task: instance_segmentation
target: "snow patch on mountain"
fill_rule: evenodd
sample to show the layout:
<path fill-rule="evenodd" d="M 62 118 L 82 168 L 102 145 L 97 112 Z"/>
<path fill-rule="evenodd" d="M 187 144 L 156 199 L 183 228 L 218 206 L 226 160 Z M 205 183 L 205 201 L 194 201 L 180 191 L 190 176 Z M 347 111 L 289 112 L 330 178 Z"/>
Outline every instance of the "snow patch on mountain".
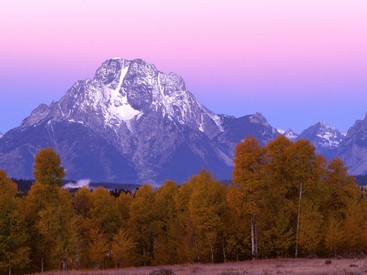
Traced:
<path fill-rule="evenodd" d="M 316 135 L 318 137 L 324 141 L 320 143 L 321 146 L 328 147 L 337 147 L 341 141 L 342 139 L 340 132 L 333 126 L 329 124 L 324 122 L 320 122 L 320 128 Z"/>
<path fill-rule="evenodd" d="M 108 111 L 108 115 L 105 120 L 106 122 L 110 122 L 112 117 L 123 121 L 127 121 L 133 118 L 141 113 L 141 112 L 133 108 L 128 102 L 126 92 L 124 97 L 120 92 L 121 86 L 129 68 L 127 65 L 121 72 L 118 85 L 115 89 L 111 89 L 109 94 L 110 94 L 109 104 L 107 107 Z"/>
<path fill-rule="evenodd" d="M 299 134 L 295 133 L 292 129 L 287 129 L 286 131 L 282 130 L 280 130 L 284 133 L 279 132 L 279 129 L 278 132 L 280 133 L 289 139 L 289 140 L 294 141 L 298 138 Z"/>

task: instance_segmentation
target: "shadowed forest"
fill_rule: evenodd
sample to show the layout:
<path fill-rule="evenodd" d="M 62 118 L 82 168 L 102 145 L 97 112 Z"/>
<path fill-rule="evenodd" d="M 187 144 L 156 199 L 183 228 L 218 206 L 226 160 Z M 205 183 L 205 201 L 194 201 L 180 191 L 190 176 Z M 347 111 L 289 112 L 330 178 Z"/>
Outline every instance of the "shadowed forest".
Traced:
<path fill-rule="evenodd" d="M 232 184 L 225 186 L 204 170 L 193 176 L 180 186 L 169 179 L 156 189 L 145 183 L 133 194 L 123 192 L 115 196 L 102 186 L 91 190 L 85 187 L 73 192 L 61 188 L 65 174 L 58 155 L 50 148 L 42 149 L 35 158 L 34 167 L 35 182 L 27 194 L 20 197 L 16 184 L 8 178 L 5 171 L 0 170 L 0 267 L 2 274 L 39 272 L 48 270 L 120 268 L 130 266 L 163 265 L 185 263 L 203 263 L 286 257 L 320 257 L 361 255 L 367 252 L 367 202 L 363 189 L 359 188 L 353 177 L 349 176 L 343 162 L 337 158 L 330 161 L 315 153 L 315 149 L 308 141 L 302 140 L 293 143 L 283 136 L 279 136 L 261 148 L 255 138 L 249 137 L 236 146 Z"/>

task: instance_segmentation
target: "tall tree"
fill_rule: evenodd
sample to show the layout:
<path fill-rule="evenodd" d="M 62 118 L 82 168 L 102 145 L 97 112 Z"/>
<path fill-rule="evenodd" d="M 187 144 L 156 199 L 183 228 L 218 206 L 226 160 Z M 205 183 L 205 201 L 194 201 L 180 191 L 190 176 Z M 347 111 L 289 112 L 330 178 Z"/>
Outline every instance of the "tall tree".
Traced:
<path fill-rule="evenodd" d="M 225 231 L 227 244 L 226 247 L 228 253 L 230 257 L 233 257 L 237 261 L 244 257 L 248 256 L 246 252 L 251 250 L 251 245 L 249 241 L 250 237 L 250 226 L 247 221 L 246 212 L 244 193 L 236 186 L 228 186 L 227 197 L 226 195 L 227 204 L 229 209 L 228 214 L 225 220 Z"/>
<path fill-rule="evenodd" d="M 74 213 L 69 192 L 60 188 L 64 174 L 64 170 L 60 163 L 60 158 L 51 148 L 41 149 L 35 158 L 34 173 L 36 182 L 32 186 L 25 200 L 28 226 L 33 229 L 31 234 L 33 239 L 37 240 L 33 245 L 32 249 L 34 261 L 40 262 L 40 271 L 43 272 L 46 266 L 47 269 L 62 267 L 66 268 L 68 263 L 72 262 L 75 254 L 76 240 L 76 230 L 74 217 Z"/>
<path fill-rule="evenodd" d="M 178 262 L 180 251 L 177 250 L 178 238 L 181 233 L 179 229 L 177 217 L 178 213 L 176 200 L 178 193 L 178 185 L 174 181 L 168 180 L 157 190 L 156 197 L 157 225 L 157 233 L 154 250 L 154 264 L 173 264 Z"/>
<path fill-rule="evenodd" d="M 148 265 L 152 263 L 154 259 L 154 245 L 158 230 L 157 215 L 155 208 L 155 193 L 151 186 L 144 183 L 137 191 L 130 207 L 129 234 L 133 239 L 134 243 L 136 243 L 137 254 L 136 263 L 134 264 L 141 265 Z"/>
<path fill-rule="evenodd" d="M 93 268 L 102 269 L 100 268 L 105 268 L 104 264 L 110 255 L 111 253 L 110 242 L 109 242 L 107 237 L 100 228 L 96 227 L 92 227 L 90 231 L 90 241 L 88 245 L 88 252 L 92 265 Z"/>
<path fill-rule="evenodd" d="M 192 185 L 185 181 L 180 187 L 178 191 L 178 195 L 176 200 L 177 210 L 177 224 L 178 230 L 182 233 L 177 236 L 178 240 L 177 249 L 180 253 L 178 255 L 178 263 L 190 263 L 196 261 L 200 261 L 196 237 L 194 233 L 193 223 L 189 211 L 189 205 L 190 199 L 192 192 Z"/>
<path fill-rule="evenodd" d="M 295 256 L 297 259 L 299 252 L 299 242 L 301 222 L 302 209 L 302 205 L 304 194 L 307 189 L 311 189 L 313 184 L 315 184 L 318 179 L 315 178 L 316 162 L 316 158 L 315 149 L 313 145 L 308 141 L 300 139 L 289 147 L 286 153 L 286 156 L 288 160 L 288 164 L 287 164 L 290 169 L 290 177 L 289 177 L 291 185 L 291 192 L 294 191 L 294 195 L 296 202 L 297 207 L 296 212 L 295 244 Z"/>
<path fill-rule="evenodd" d="M 56 268 L 62 264 L 63 270 L 67 270 L 69 264 L 70 264 L 74 261 L 76 253 L 77 237 L 77 231 L 75 221 L 75 217 L 71 201 L 70 195 L 68 190 L 64 190 L 60 188 L 56 188 L 57 195 L 57 199 L 38 212 L 39 220 L 36 226 L 39 231 L 41 237 L 50 248 L 48 257 L 49 257 L 51 267 Z"/>
<path fill-rule="evenodd" d="M 65 175 L 64 169 L 61 165 L 61 161 L 59 155 L 51 148 L 44 148 L 46 149 L 41 149 L 35 157 L 34 170 L 33 174 L 37 183 L 61 186 L 63 178 Z"/>
<path fill-rule="evenodd" d="M 21 214 L 21 210 L 18 199 L 16 199 L 17 185 L 8 178 L 4 170 L 0 170 L 0 249 L 0 270 L 7 271 L 11 275 L 13 271 L 20 270 L 28 265 L 30 261 L 29 255 L 30 249 L 27 245 L 27 241 L 29 237 L 24 218 Z"/>
<path fill-rule="evenodd" d="M 116 234 L 113 239 L 112 246 L 112 257 L 114 262 L 117 267 L 125 267 L 130 266 L 133 264 L 135 255 L 134 251 L 136 245 L 126 231 L 122 229 L 120 229 Z"/>
<path fill-rule="evenodd" d="M 92 202 L 90 190 L 86 186 L 77 190 L 72 199 L 72 204 L 74 208 L 76 215 L 77 237 L 77 261 L 76 266 L 78 269 L 83 268 L 88 268 L 91 264 L 88 253 L 88 248 L 90 240 L 91 230 L 95 223 L 93 223 L 91 216 Z"/>
<path fill-rule="evenodd" d="M 224 208 L 225 198 L 226 194 L 224 188 L 224 186 L 214 179 L 211 174 L 207 172 L 203 169 L 198 175 L 195 175 L 190 178 L 189 183 L 192 184 L 192 192 L 189 203 L 189 212 L 193 225 L 194 233 L 196 237 L 199 254 L 202 259 L 214 262 L 217 244 L 223 227 L 223 221 L 221 217 L 221 214 Z"/>
<path fill-rule="evenodd" d="M 109 191 L 102 187 L 99 187 L 91 192 L 91 200 L 92 206 L 90 210 L 90 216 L 93 228 L 97 228 L 100 232 L 106 239 L 108 246 L 109 252 L 107 256 L 105 266 L 109 267 L 113 265 L 113 262 L 111 256 L 111 251 L 112 241 L 114 236 L 117 232 L 121 225 L 120 217 L 116 206 L 115 197 L 111 195 Z"/>
<path fill-rule="evenodd" d="M 258 244 L 256 223 L 257 221 L 257 215 L 261 212 L 264 181 L 263 172 L 264 174 L 265 157 L 264 152 L 254 137 L 247 137 L 245 140 L 237 145 L 234 158 L 234 168 L 232 181 L 239 186 L 243 201 L 244 209 L 250 220 L 251 254 L 253 259 L 257 258 L 258 254 Z"/>

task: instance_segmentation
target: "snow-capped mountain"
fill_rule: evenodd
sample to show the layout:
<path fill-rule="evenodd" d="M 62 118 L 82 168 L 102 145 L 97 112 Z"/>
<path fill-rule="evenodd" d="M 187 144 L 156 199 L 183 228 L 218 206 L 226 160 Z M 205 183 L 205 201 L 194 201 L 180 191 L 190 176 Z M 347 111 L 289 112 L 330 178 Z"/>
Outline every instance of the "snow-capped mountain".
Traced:
<path fill-rule="evenodd" d="M 303 138 L 311 141 L 318 152 L 329 158 L 336 156 L 343 158 L 351 174 L 367 174 L 367 118 L 357 121 L 345 137 L 334 127 L 324 123 L 318 123 L 306 129 L 299 135 L 290 130 L 284 131 L 273 128 L 261 113 L 238 117 L 215 114 L 199 103 L 186 88 L 182 77 L 174 73 L 166 74 L 158 70 L 154 65 L 140 59 L 130 60 L 114 58 L 104 62 L 91 79 L 77 81 L 59 101 L 52 102 L 50 105 L 42 104 L 32 111 L 29 117 L 25 118 L 20 126 L 9 131 L 0 138 L 0 169 L 5 169 L 10 177 L 31 178 L 34 156 L 42 147 L 52 147 L 60 154 L 68 179 L 80 179 L 87 178 L 97 181 L 136 183 L 148 182 L 161 183 L 168 178 L 181 182 L 202 168 L 212 171 L 218 179 L 230 179 L 233 165 L 232 161 L 236 144 L 249 135 L 256 137 L 262 146 L 281 133 L 293 141 Z"/>
<path fill-rule="evenodd" d="M 310 140 L 315 147 L 317 152 L 323 155 L 329 159 L 335 156 L 337 150 L 339 145 L 342 140 L 343 136 L 335 127 L 329 124 L 322 122 L 318 122 L 301 132 L 297 139 L 305 139 Z"/>
<path fill-rule="evenodd" d="M 2 134 L 4 133 L 0 132 L 0 138 L 4 135 Z"/>
<path fill-rule="evenodd" d="M 41 104 L 24 120 L 20 126 L 6 133 L 0 141 L 0 167 L 4 168 L 11 177 L 28 178 L 32 176 L 32 168 L 33 158 L 40 148 L 50 146 L 59 153 L 69 179 L 92 178 L 90 179 L 117 182 L 161 182 L 166 179 L 171 178 L 181 182 L 202 168 L 210 170 L 220 179 L 231 179 L 232 160 L 235 145 L 247 135 L 255 135 L 263 145 L 275 137 L 278 133 L 260 113 L 239 118 L 215 114 L 198 102 L 186 88 L 182 77 L 173 73 L 166 74 L 157 70 L 154 65 L 140 59 L 130 60 L 114 58 L 104 62 L 96 72 L 94 78 L 76 82 L 60 100 L 49 105 Z"/>

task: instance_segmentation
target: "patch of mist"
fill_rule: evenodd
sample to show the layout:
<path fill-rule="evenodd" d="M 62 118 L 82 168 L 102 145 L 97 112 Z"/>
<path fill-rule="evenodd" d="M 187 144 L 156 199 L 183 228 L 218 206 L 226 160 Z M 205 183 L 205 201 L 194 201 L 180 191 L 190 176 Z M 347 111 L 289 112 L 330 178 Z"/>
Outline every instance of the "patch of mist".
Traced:
<path fill-rule="evenodd" d="M 91 180 L 89 179 L 81 179 L 75 182 L 70 182 L 66 183 L 63 187 L 64 189 L 79 188 L 86 187 L 91 188 L 90 185 Z"/>

